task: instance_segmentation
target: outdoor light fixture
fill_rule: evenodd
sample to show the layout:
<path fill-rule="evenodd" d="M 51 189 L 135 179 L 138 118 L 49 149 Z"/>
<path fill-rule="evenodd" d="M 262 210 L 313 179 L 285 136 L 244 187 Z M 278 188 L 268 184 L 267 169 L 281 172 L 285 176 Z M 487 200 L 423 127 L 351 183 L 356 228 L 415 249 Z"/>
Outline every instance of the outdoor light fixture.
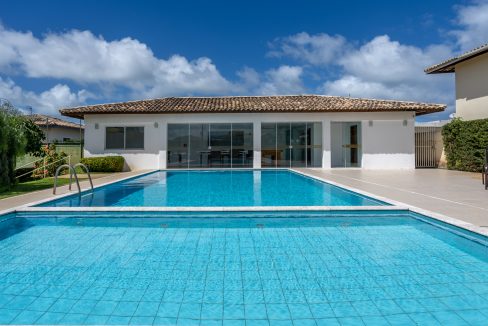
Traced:
<path fill-rule="evenodd" d="M 158 122 L 154 122 L 154 128 L 158 128 L 159 126 Z"/>
<path fill-rule="evenodd" d="M 97 123 L 95 123 L 95 129 L 99 129 L 99 124 Z"/>
<path fill-rule="evenodd" d="M 403 126 L 407 126 L 408 122 L 407 120 L 403 120 Z"/>
<path fill-rule="evenodd" d="M 373 126 L 373 122 L 374 121 L 370 120 L 368 122 L 369 127 L 372 127 Z"/>

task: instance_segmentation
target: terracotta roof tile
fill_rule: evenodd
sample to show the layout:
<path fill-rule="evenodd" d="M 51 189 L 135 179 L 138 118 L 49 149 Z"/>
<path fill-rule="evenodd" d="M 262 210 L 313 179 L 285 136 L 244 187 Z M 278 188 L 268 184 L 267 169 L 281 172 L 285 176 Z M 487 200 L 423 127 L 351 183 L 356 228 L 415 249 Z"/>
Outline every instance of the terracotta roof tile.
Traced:
<path fill-rule="evenodd" d="M 32 114 L 34 115 L 29 115 L 29 118 L 32 119 L 35 124 L 42 127 L 42 126 L 46 126 L 46 124 L 50 127 L 56 126 L 57 127 L 75 128 L 78 129 L 80 128 L 79 124 L 67 121 L 54 117 L 46 115 L 36 114 Z M 85 126 L 81 126 L 82 129 Z"/>
<path fill-rule="evenodd" d="M 481 46 L 466 52 L 460 55 L 453 57 L 442 62 L 429 67 L 424 70 L 427 74 L 442 73 L 451 73 L 455 71 L 455 65 L 461 62 L 475 57 L 488 52 L 488 43 Z"/>
<path fill-rule="evenodd" d="M 334 96 L 310 95 L 290 95 L 286 96 L 253 96 L 207 97 L 173 97 L 126 102 L 103 104 L 61 109 L 61 115 L 77 118 L 83 118 L 85 114 L 127 114 L 176 113 L 232 113 L 275 112 L 372 112 L 395 111 L 414 111 L 418 115 L 442 111 L 447 107 L 445 105 L 399 101 L 355 98 Z"/>

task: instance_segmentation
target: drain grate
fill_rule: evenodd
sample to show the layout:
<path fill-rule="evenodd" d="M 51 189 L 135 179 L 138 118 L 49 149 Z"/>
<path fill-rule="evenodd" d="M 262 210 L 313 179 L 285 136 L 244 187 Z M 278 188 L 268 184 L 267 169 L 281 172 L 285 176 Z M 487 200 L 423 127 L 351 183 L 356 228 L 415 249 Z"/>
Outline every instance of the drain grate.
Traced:
<path fill-rule="evenodd" d="M 256 224 L 257 229 L 258 228 L 262 228 L 261 229 L 265 227 L 265 225 L 263 224 Z"/>
<path fill-rule="evenodd" d="M 163 228 L 167 228 L 170 226 L 167 224 L 160 224 L 160 227 Z"/>

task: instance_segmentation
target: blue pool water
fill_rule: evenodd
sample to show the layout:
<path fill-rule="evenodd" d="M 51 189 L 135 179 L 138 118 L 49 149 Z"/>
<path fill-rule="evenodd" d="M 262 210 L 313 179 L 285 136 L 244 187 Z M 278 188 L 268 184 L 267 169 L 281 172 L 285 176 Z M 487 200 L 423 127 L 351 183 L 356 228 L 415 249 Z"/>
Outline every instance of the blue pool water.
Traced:
<path fill-rule="evenodd" d="M 0 223 L 0 324 L 103 324 L 260 325 L 488 325 L 488 253 L 485 238 L 478 236 L 477 242 L 423 221 L 410 213 L 384 211 L 364 213 L 317 212 L 253 214 L 225 213 L 220 214 L 174 213 L 161 215 L 135 213 L 124 216 L 105 213 L 69 215 L 39 213 L 18 215 Z"/>
<path fill-rule="evenodd" d="M 46 207 L 54 206 L 61 207 L 94 206 L 166 206 L 170 207 L 181 206 L 193 207 L 198 206 L 214 207 L 219 206 L 368 206 L 387 205 L 382 202 L 358 194 L 290 171 L 173 171 L 169 172 L 163 171 L 153 173 L 96 189 L 93 193 L 89 192 L 80 196 L 76 195 L 39 205 Z"/>

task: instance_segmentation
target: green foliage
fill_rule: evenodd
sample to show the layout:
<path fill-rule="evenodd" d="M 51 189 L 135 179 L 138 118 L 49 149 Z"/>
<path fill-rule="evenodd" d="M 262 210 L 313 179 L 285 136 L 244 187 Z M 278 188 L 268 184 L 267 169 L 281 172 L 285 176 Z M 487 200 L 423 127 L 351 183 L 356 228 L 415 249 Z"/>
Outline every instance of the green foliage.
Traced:
<path fill-rule="evenodd" d="M 27 143 L 24 131 L 23 129 L 25 117 L 22 116 L 18 110 L 17 110 L 7 102 L 0 103 L 0 187 L 4 187 L 8 189 L 15 181 L 15 163 L 17 158 L 25 153 Z"/>
<path fill-rule="evenodd" d="M 59 166 L 67 163 L 67 160 L 62 158 L 66 158 L 68 156 L 63 152 L 59 152 L 61 153 L 56 152 L 56 145 L 52 144 L 48 146 L 43 146 L 41 150 L 41 156 L 46 158 L 43 160 L 39 161 L 34 164 L 36 169 L 33 172 L 32 178 L 37 179 L 42 178 L 45 176 L 54 176 L 55 172 Z M 45 164 L 46 168 L 42 168 Z"/>
<path fill-rule="evenodd" d="M 124 158 L 121 156 L 106 156 L 104 157 L 95 157 L 85 158 L 81 159 L 81 163 L 85 164 L 91 172 L 122 172 L 124 165 Z"/>
<path fill-rule="evenodd" d="M 447 161 L 447 165 L 448 169 L 476 172 L 481 172 L 485 158 L 485 150 L 488 145 L 488 119 L 484 119 L 467 121 L 463 121 L 460 119 L 455 119 L 443 127 L 442 132 Z"/>
<path fill-rule="evenodd" d="M 16 181 L 15 165 L 18 158 L 25 154 L 31 154 L 35 156 L 42 156 L 41 148 L 44 135 L 41 129 L 31 120 L 14 107 L 7 101 L 0 101 L 0 188 L 9 189 Z"/>
<path fill-rule="evenodd" d="M 45 136 L 41 129 L 30 119 L 22 119 L 22 127 L 26 140 L 25 153 L 30 154 L 34 156 L 41 156 L 42 154 L 41 149 L 43 145 L 42 141 L 45 139 Z"/>

